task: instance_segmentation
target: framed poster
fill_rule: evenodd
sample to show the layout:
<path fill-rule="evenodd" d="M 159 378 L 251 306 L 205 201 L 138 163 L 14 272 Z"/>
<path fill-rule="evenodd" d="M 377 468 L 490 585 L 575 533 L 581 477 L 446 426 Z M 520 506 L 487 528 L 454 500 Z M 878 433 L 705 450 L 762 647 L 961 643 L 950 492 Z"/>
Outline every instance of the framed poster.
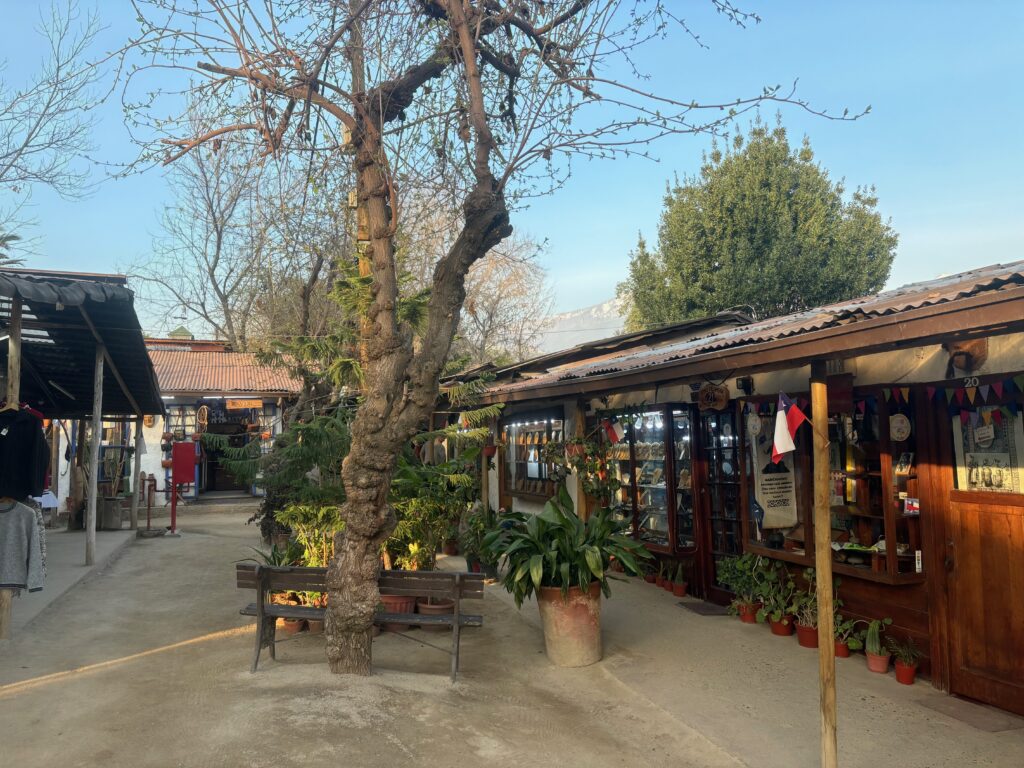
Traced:
<path fill-rule="evenodd" d="M 768 427 L 772 420 L 766 417 L 767 424 L 763 424 L 759 434 L 750 440 L 753 462 L 754 495 L 764 514 L 761 529 L 791 528 L 799 522 L 797 505 L 795 475 L 795 464 L 796 452 L 786 454 L 777 465 L 772 460 L 772 431 Z"/>
<path fill-rule="evenodd" d="M 961 490 L 980 491 L 1000 493 L 1024 493 L 1024 472 L 1021 467 L 1024 460 L 1024 419 L 1018 414 L 986 425 L 981 422 L 962 424 L 959 417 L 952 419 L 956 465 L 956 487 Z"/>

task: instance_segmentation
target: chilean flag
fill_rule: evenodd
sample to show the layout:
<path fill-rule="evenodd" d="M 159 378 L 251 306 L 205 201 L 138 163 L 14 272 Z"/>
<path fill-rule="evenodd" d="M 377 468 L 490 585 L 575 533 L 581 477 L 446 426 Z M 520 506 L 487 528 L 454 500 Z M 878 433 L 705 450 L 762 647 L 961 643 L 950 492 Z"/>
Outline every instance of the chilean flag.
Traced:
<path fill-rule="evenodd" d="M 601 423 L 611 444 L 619 443 L 623 438 L 625 434 L 624 426 L 617 419 L 613 420 L 606 419 Z"/>
<path fill-rule="evenodd" d="M 807 418 L 797 405 L 790 400 L 785 394 L 780 392 L 778 402 L 772 454 L 772 461 L 777 464 L 782 460 L 784 454 L 795 451 L 794 437 L 798 428 Z"/>

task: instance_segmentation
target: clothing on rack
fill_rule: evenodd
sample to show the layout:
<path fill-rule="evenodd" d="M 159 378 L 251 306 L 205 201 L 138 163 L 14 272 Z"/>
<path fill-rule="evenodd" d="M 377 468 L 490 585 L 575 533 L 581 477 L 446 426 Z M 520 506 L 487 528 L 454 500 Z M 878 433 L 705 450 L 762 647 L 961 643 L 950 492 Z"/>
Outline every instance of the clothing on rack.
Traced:
<path fill-rule="evenodd" d="M 0 588 L 19 590 L 24 588 L 31 592 L 43 589 L 45 575 L 42 554 L 40 532 L 35 512 L 32 508 L 17 502 L 0 503 Z"/>
<path fill-rule="evenodd" d="M 21 500 L 29 496 L 40 496 L 45 488 L 46 473 L 49 465 L 49 448 L 41 423 L 37 417 L 24 410 L 0 410 L 0 497 L 8 497 Z"/>

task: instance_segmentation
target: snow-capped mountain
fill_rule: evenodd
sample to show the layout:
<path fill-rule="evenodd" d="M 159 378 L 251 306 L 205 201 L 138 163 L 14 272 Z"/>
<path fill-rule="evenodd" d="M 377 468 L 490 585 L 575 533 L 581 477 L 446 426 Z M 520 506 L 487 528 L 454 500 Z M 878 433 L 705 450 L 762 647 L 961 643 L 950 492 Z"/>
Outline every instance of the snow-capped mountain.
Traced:
<path fill-rule="evenodd" d="M 624 318 L 621 314 L 623 303 L 622 299 L 615 297 L 604 302 L 590 306 L 550 316 L 548 325 L 544 329 L 539 346 L 542 354 L 569 348 L 585 342 L 614 336 L 621 332 L 624 325 Z"/>

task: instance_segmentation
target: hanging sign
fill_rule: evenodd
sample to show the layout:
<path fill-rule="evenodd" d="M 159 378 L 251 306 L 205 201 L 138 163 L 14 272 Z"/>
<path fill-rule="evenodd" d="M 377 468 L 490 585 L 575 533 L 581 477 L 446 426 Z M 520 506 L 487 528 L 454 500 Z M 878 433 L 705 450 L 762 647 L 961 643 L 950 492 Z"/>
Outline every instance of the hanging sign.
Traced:
<path fill-rule="evenodd" d="M 901 442 L 905 441 L 910 437 L 911 431 L 911 423 L 908 417 L 904 414 L 895 414 L 890 419 L 890 439 L 895 442 Z"/>
<path fill-rule="evenodd" d="M 762 421 L 760 415 L 754 411 L 747 415 L 746 425 L 747 433 L 753 437 L 756 437 L 761 434 L 762 428 Z"/>
<path fill-rule="evenodd" d="M 226 402 L 226 410 L 262 409 L 264 402 L 260 399 L 228 399 Z"/>
<path fill-rule="evenodd" d="M 727 405 L 729 401 L 729 391 L 727 387 L 708 383 L 701 386 L 697 393 L 697 401 L 699 410 L 723 410 Z"/>

